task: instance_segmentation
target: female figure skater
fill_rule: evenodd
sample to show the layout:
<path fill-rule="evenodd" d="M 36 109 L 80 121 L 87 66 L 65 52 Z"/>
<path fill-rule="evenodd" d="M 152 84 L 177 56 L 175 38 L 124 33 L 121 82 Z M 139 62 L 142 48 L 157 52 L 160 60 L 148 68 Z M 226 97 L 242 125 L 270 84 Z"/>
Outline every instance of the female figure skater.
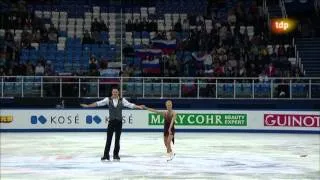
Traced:
<path fill-rule="evenodd" d="M 172 102 L 171 100 L 167 100 L 165 104 L 166 106 L 167 111 L 159 111 L 151 108 L 145 107 L 144 108 L 144 109 L 155 113 L 160 114 L 164 117 L 164 143 L 167 150 L 167 153 L 169 157 L 169 160 L 172 160 L 174 156 L 174 153 L 172 152 L 171 141 L 172 141 L 174 145 L 175 124 L 176 116 L 176 112 L 173 111 L 172 106 Z"/>

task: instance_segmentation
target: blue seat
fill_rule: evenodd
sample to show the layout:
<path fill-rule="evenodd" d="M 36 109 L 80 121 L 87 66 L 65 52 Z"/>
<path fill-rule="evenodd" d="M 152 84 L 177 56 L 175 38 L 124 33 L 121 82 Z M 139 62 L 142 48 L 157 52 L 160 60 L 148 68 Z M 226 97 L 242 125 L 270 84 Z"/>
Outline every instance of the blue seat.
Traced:
<path fill-rule="evenodd" d="M 256 83 L 254 86 L 254 90 L 255 96 L 257 96 L 261 95 L 262 91 L 262 85 L 260 83 Z"/>
<path fill-rule="evenodd" d="M 72 63 L 73 61 L 73 56 L 67 56 L 66 59 L 65 63 Z"/>
<path fill-rule="evenodd" d="M 14 82 L 5 82 L 4 85 L 4 93 L 7 94 L 11 94 L 9 93 L 13 92 L 14 88 Z"/>
<path fill-rule="evenodd" d="M 57 49 L 57 45 L 55 44 L 48 44 L 47 48 L 49 52 L 50 51 L 56 51 Z"/>
<path fill-rule="evenodd" d="M 89 44 L 83 44 L 82 47 L 82 49 L 86 51 L 90 51 L 92 46 Z"/>
<path fill-rule="evenodd" d="M 57 51 L 56 56 L 56 60 L 58 61 L 62 61 L 63 62 L 65 58 L 65 52 L 63 51 Z"/>
<path fill-rule="evenodd" d="M 26 63 L 29 59 L 29 55 L 27 54 L 22 54 L 20 57 L 20 61 L 21 59 L 22 63 Z"/>
<path fill-rule="evenodd" d="M 153 94 L 152 83 L 145 83 L 144 86 L 144 92 L 145 96 L 152 96 Z"/>
<path fill-rule="evenodd" d="M 255 86 L 255 97 L 268 97 L 270 94 L 270 84 L 264 83 L 256 83 Z"/>
<path fill-rule="evenodd" d="M 250 96 L 252 91 L 251 86 L 251 84 L 247 83 L 240 83 L 236 84 L 236 96 L 239 97 L 246 97 Z"/>
<path fill-rule="evenodd" d="M 24 87 L 23 85 L 24 90 L 24 94 L 32 94 L 33 92 L 34 83 L 32 82 L 24 82 Z M 17 87 L 18 89 L 18 86 Z"/>
<path fill-rule="evenodd" d="M 153 83 L 153 95 L 157 96 L 161 96 L 161 83 Z"/>
<path fill-rule="evenodd" d="M 217 86 L 217 93 L 219 97 L 222 96 L 224 96 L 225 92 L 224 88 L 224 84 L 219 83 Z"/>
<path fill-rule="evenodd" d="M 56 54 L 50 54 L 46 57 L 47 59 L 47 60 L 51 61 L 55 61 L 56 59 Z"/>
<path fill-rule="evenodd" d="M 263 83 L 262 88 L 263 92 L 266 93 L 270 93 L 271 89 L 270 90 L 271 86 L 269 83 Z"/>
<path fill-rule="evenodd" d="M 40 43 L 39 46 L 39 50 L 44 49 L 48 49 L 48 43 Z"/>
<path fill-rule="evenodd" d="M 83 56 L 81 56 L 80 59 L 80 63 L 83 64 L 88 64 L 89 62 L 89 57 Z"/>
<path fill-rule="evenodd" d="M 306 97 L 307 93 L 305 89 L 305 86 L 307 85 L 303 84 L 297 84 L 293 83 L 292 86 L 292 96 L 295 97 Z"/>
<path fill-rule="evenodd" d="M 142 83 L 135 83 L 135 95 L 138 96 L 142 96 L 142 90 L 143 86 L 142 88 Z"/>
<path fill-rule="evenodd" d="M 171 95 L 171 88 L 169 83 L 164 83 L 163 86 L 163 96 L 166 97 L 170 97 Z"/>
<path fill-rule="evenodd" d="M 132 95 L 134 94 L 135 90 L 135 88 L 134 83 L 127 83 L 127 86 L 126 91 L 127 95 L 131 96 Z"/>
<path fill-rule="evenodd" d="M 133 34 L 133 38 L 137 39 L 135 38 L 141 38 L 141 33 L 139 32 L 134 32 Z"/>
<path fill-rule="evenodd" d="M 150 38 L 149 32 L 143 31 L 142 34 L 142 38 Z"/>
<path fill-rule="evenodd" d="M 59 36 L 60 37 L 67 37 L 67 32 L 65 31 L 60 31 L 58 32 Z"/>
<path fill-rule="evenodd" d="M 109 38 L 109 37 L 107 32 L 104 31 L 100 33 L 100 40 L 103 41 L 103 42 L 108 40 Z"/>
<path fill-rule="evenodd" d="M 34 62 L 39 59 L 39 56 L 38 51 L 34 50 L 30 50 L 30 51 L 29 59 L 33 62 Z"/>
<path fill-rule="evenodd" d="M 179 95 L 180 88 L 179 85 L 180 84 L 174 83 L 172 85 L 171 83 L 171 88 L 172 96 L 178 97 Z"/>
<path fill-rule="evenodd" d="M 86 72 L 89 68 L 89 63 L 85 63 L 81 62 L 80 65 L 80 69 L 82 70 L 86 70 Z"/>

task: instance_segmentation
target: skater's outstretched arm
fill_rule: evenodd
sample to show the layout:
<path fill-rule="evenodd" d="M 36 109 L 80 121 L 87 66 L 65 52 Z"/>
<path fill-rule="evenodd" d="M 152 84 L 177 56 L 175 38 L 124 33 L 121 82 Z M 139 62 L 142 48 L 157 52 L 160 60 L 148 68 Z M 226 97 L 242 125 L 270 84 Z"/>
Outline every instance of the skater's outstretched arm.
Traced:
<path fill-rule="evenodd" d="M 80 104 L 81 107 L 85 107 L 86 108 L 91 107 L 95 107 L 107 105 L 109 104 L 109 98 L 107 97 L 102 100 L 89 104 Z"/>
<path fill-rule="evenodd" d="M 143 109 L 146 110 L 159 114 L 163 115 L 164 113 L 165 112 L 161 111 L 151 108 L 149 108 L 144 105 L 142 105 Z"/>

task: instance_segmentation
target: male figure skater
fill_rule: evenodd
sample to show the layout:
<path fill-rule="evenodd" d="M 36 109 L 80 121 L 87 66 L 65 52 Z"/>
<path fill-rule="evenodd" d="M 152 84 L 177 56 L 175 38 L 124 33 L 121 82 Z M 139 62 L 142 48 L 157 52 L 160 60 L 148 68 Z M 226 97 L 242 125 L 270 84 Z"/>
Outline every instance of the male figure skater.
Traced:
<path fill-rule="evenodd" d="M 124 107 L 127 107 L 133 109 L 143 109 L 142 106 L 139 106 L 129 102 L 124 98 L 119 97 L 119 90 L 116 88 L 112 88 L 112 95 L 111 97 L 107 97 L 100 101 L 95 102 L 91 104 L 81 104 L 82 107 L 94 107 L 108 105 L 109 107 L 109 120 L 107 132 L 107 138 L 103 157 L 101 158 L 102 162 L 104 160 L 110 160 L 110 158 L 109 153 L 112 140 L 113 133 L 115 132 L 115 143 L 113 155 L 113 159 L 116 160 L 120 160 L 119 154 L 120 148 L 120 139 L 122 128 L 122 111 Z"/>

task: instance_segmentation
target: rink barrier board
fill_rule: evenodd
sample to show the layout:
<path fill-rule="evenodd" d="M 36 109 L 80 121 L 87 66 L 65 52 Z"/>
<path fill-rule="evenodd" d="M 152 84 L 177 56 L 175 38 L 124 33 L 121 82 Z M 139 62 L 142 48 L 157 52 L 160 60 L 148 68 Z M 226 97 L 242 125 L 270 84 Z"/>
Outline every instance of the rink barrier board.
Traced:
<path fill-rule="evenodd" d="M 266 110 L 262 111 L 224 110 L 177 110 L 178 116 L 177 115 L 176 127 L 178 132 L 259 132 L 290 133 L 320 133 L 320 115 L 319 111 L 272 111 Z M 0 132 L 75 132 L 79 131 L 94 132 L 105 132 L 107 127 L 108 113 L 107 109 L 54 109 L 48 110 L 32 109 L 0 109 Z M 163 117 L 143 110 L 123 110 L 123 125 L 124 131 L 133 132 L 157 132 L 162 131 L 163 125 Z"/>
<path fill-rule="evenodd" d="M 320 131 L 316 131 L 296 130 L 272 130 L 250 129 L 246 129 L 248 130 L 242 129 L 176 129 L 177 134 L 178 133 L 266 133 L 293 134 L 319 134 L 320 136 Z M 66 133 L 79 132 L 105 132 L 106 134 L 107 130 L 105 129 L 82 129 L 76 128 L 78 129 L 0 129 L 0 133 L 41 133 L 45 132 L 58 133 L 62 132 Z M 123 129 L 123 132 L 127 132 L 129 133 L 133 132 L 138 133 L 147 133 L 145 132 L 156 133 L 163 132 L 163 129 Z"/>

